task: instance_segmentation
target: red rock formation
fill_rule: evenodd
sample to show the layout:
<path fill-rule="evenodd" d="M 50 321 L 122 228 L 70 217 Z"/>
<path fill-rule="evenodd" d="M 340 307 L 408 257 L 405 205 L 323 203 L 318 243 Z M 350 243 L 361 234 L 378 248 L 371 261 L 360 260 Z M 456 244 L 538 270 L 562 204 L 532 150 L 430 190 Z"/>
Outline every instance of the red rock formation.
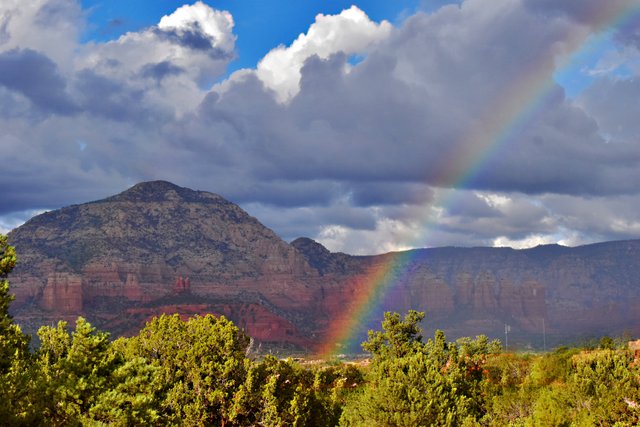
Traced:
<path fill-rule="evenodd" d="M 179 294 L 184 293 L 189 293 L 190 291 L 190 282 L 188 277 L 184 278 L 182 276 L 178 276 L 180 277 L 177 277 L 174 283 L 173 289 L 173 293 Z"/>
<path fill-rule="evenodd" d="M 51 273 L 48 277 L 41 301 L 41 307 L 46 310 L 53 311 L 63 314 L 81 313 L 83 306 L 83 292 L 82 279 L 80 276 L 68 273 Z"/>
<path fill-rule="evenodd" d="M 399 264 L 393 264 L 395 254 L 361 257 L 332 253 L 309 239 L 298 239 L 290 246 L 235 205 L 214 194 L 189 190 L 164 182 L 142 183 L 115 197 L 41 214 L 10 233 L 10 242 L 16 246 L 19 262 L 9 281 L 17 297 L 13 305 L 16 320 L 32 332 L 44 322 L 83 315 L 99 327 L 119 333 L 135 331 L 150 316 L 170 311 L 187 315 L 213 313 L 226 315 L 260 341 L 287 342 L 306 347 L 322 340 L 331 326 L 349 321 L 363 301 L 372 296 L 372 279 L 389 265 L 395 265 L 396 282 L 384 285 L 379 310 L 424 310 L 435 325 L 460 336 L 486 333 L 500 338 L 505 323 L 512 324 L 515 333 L 540 334 L 543 320 L 548 333 L 577 334 L 640 330 L 640 241 L 615 242 L 572 249 L 554 246 L 519 251 L 503 248 L 450 248 L 415 250 Z"/>

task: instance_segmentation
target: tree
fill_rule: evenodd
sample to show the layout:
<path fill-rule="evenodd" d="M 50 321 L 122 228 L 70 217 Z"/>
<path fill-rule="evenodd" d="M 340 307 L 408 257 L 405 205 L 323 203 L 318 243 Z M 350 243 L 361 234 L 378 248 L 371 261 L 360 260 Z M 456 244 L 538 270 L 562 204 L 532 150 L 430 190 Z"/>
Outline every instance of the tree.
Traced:
<path fill-rule="evenodd" d="M 15 266 L 16 262 L 16 256 L 14 248 L 7 243 L 7 237 L 0 234 L 0 374 L 7 373 L 10 368 L 12 361 L 16 358 L 16 353 L 25 350 L 28 343 L 27 337 L 23 334 L 18 326 L 13 323 L 12 317 L 9 313 L 9 307 L 14 298 L 9 292 L 9 283 L 7 279 L 9 274 Z"/>
<path fill-rule="evenodd" d="M 402 357 L 414 352 L 422 346 L 422 340 L 421 329 L 418 324 L 424 319 L 424 312 L 418 312 L 414 310 L 410 310 L 402 320 L 399 314 L 390 312 L 385 313 L 382 323 L 382 327 L 383 331 L 374 331 L 370 330 L 368 333 L 369 339 L 362 344 L 363 349 L 371 353 L 376 358 Z"/>
<path fill-rule="evenodd" d="M 338 424 L 345 395 L 362 381 L 362 374 L 357 368 L 345 365 L 309 368 L 302 367 L 290 359 L 279 360 L 269 354 L 263 361 L 252 364 L 248 371 L 245 383 L 241 385 L 235 395 L 232 420 L 237 425 L 259 425 L 272 427 L 281 426 L 334 426 Z"/>
<path fill-rule="evenodd" d="M 44 326 L 38 332 L 41 344 L 37 354 L 38 394 L 40 410 L 47 421 L 55 425 L 74 425 L 91 418 L 90 412 L 100 395 L 112 387 L 111 374 L 122 361 L 117 359 L 109 350 L 109 334 L 98 331 L 83 318 L 79 317 L 76 322 L 76 328 L 71 334 L 67 329 L 67 322 L 59 321 L 56 327 Z"/>
<path fill-rule="evenodd" d="M 27 423 L 28 405 L 27 400 L 29 393 L 27 387 L 29 380 L 29 337 L 22 332 L 18 325 L 14 324 L 8 309 L 13 298 L 9 293 L 9 284 L 7 277 L 16 264 L 16 256 L 14 248 L 8 244 L 6 236 L 0 234 L 0 417 L 6 425 Z"/>
<path fill-rule="evenodd" d="M 154 393 L 159 416 L 168 423 L 183 422 L 188 425 L 230 425 L 234 393 L 245 381 L 249 361 L 244 354 L 250 340 L 235 325 L 224 317 L 217 318 L 211 315 L 193 317 L 186 322 L 176 315 L 164 315 L 154 319 L 145 326 L 138 335 L 123 342 L 123 351 L 128 359 L 141 357 L 157 369 Z"/>
<path fill-rule="evenodd" d="M 576 418 L 587 424 L 596 425 L 638 425 L 640 421 L 640 370 L 638 366 L 633 364 L 629 354 L 625 351 L 618 351 L 606 349 L 580 353 L 572 357 L 573 371 L 568 382 L 571 390 L 572 404 L 576 410 Z"/>
<path fill-rule="evenodd" d="M 402 320 L 397 313 L 384 313 L 383 331 L 369 332 L 369 340 L 362 345 L 364 349 L 372 352 L 373 358 L 362 393 L 348 403 L 341 418 L 341 425 L 354 426 L 383 425 L 388 426 L 409 426 L 424 425 L 445 426 L 472 425 L 483 415 L 483 399 L 480 383 L 483 377 L 482 367 L 488 352 L 497 351 L 498 343 L 490 343 L 485 337 L 463 341 L 459 344 L 448 343 L 443 331 L 436 331 L 434 338 L 423 343 L 419 324 L 425 313 L 410 311 Z"/>

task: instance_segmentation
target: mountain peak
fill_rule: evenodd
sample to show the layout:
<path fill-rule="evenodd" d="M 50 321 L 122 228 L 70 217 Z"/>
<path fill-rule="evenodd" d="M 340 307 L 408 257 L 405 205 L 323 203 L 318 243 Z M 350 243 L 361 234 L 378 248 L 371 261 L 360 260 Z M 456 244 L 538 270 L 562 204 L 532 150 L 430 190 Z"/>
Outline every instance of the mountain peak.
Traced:
<path fill-rule="evenodd" d="M 312 255 L 316 257 L 320 256 L 325 256 L 330 255 L 330 251 L 323 246 L 323 245 L 312 239 L 307 237 L 300 237 L 289 243 L 294 247 L 301 252 L 307 254 Z"/>
<path fill-rule="evenodd" d="M 176 191 L 181 190 L 185 190 L 185 188 L 164 180 L 156 180 L 152 181 L 148 181 L 142 182 L 136 184 L 124 192 L 136 192 L 163 191 L 167 191 L 172 190 Z"/>
<path fill-rule="evenodd" d="M 215 194 L 181 187 L 166 181 L 141 182 L 118 195 L 84 204 L 75 205 L 38 215 L 11 233 L 12 244 L 24 254 L 33 254 L 33 266 L 49 259 L 61 271 L 65 269 L 78 273 L 89 265 L 100 263 L 136 263 L 142 265 L 154 264 L 187 271 L 194 277 L 196 273 L 204 277 L 259 275 L 263 270 L 282 271 L 307 268 L 297 266 L 296 252 L 273 232 L 236 205 Z"/>
<path fill-rule="evenodd" d="M 188 202 L 223 203 L 228 202 L 220 196 L 216 194 L 202 191 L 197 191 L 182 187 L 167 181 L 159 180 L 139 183 L 119 194 L 98 202 L 130 201 L 133 202 L 154 202 L 173 201 L 178 200 Z"/>

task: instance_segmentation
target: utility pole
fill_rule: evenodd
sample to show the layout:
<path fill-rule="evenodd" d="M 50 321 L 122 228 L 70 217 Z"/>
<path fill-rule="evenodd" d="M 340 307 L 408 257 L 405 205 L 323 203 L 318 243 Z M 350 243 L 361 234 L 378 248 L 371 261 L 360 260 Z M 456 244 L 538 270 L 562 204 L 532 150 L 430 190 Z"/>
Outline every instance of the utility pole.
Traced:
<path fill-rule="evenodd" d="M 545 319 L 543 316 L 542 321 L 543 341 L 543 351 L 546 352 L 546 334 L 545 323 Z"/>
<path fill-rule="evenodd" d="M 505 323 L 505 351 L 508 351 L 508 333 L 511 329 L 511 326 Z"/>

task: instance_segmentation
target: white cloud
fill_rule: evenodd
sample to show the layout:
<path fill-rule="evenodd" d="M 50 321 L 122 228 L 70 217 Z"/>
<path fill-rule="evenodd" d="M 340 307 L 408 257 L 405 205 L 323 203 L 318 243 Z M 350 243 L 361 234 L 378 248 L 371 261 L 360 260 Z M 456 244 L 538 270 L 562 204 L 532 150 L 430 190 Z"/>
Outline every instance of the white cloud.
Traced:
<path fill-rule="evenodd" d="M 334 252 L 343 252 L 356 255 L 366 255 L 377 254 L 410 249 L 411 246 L 403 243 L 407 235 L 418 231 L 409 223 L 400 220 L 396 220 L 388 218 L 380 218 L 378 221 L 374 230 L 361 230 L 349 228 L 338 225 L 329 225 L 324 227 L 316 237 L 317 241 Z"/>
<path fill-rule="evenodd" d="M 256 74 L 265 85 L 275 91 L 280 102 L 286 102 L 298 93 L 302 67 L 307 59 L 315 55 L 324 59 L 335 53 L 342 52 L 349 55 L 366 53 L 372 44 L 386 38 L 390 34 L 392 27 L 390 23 L 386 21 L 379 23 L 372 22 L 363 11 L 354 5 L 337 15 L 328 15 L 318 14 L 314 23 L 310 27 L 306 34 L 302 34 L 288 47 L 280 46 L 270 51 L 258 64 Z"/>
<path fill-rule="evenodd" d="M 213 46 L 227 52 L 232 52 L 234 48 L 236 37 L 232 32 L 234 25 L 233 17 L 229 12 L 216 10 L 199 1 L 192 5 L 185 5 L 179 8 L 173 13 L 162 18 L 157 27 L 166 31 L 174 30 L 183 35 L 189 32 L 201 32 L 210 38 Z"/>
<path fill-rule="evenodd" d="M 201 87 L 208 85 L 225 73 L 228 63 L 234 58 L 235 36 L 233 32 L 234 21 L 229 12 L 215 10 L 200 1 L 191 6 L 183 6 L 171 14 L 163 17 L 158 25 L 136 32 L 126 33 L 116 40 L 105 43 L 89 43 L 83 46 L 77 60 L 76 68 L 87 70 L 127 86 L 128 92 L 138 92 L 139 102 L 146 104 L 151 108 L 159 106 L 180 116 L 195 109 L 205 95 Z"/>
<path fill-rule="evenodd" d="M 13 229 L 21 225 L 25 222 L 32 217 L 47 212 L 44 210 L 28 210 L 21 212 L 17 212 L 11 215 L 5 216 L 0 216 L 0 234 L 6 234 Z"/>
<path fill-rule="evenodd" d="M 555 244 L 559 242 L 557 236 L 551 235 L 533 235 L 520 239 L 514 240 L 504 236 L 501 236 L 495 239 L 494 240 L 492 246 L 495 247 L 510 247 L 516 249 L 525 249 L 535 247 L 541 245 Z"/>
<path fill-rule="evenodd" d="M 500 209 L 500 208 L 509 206 L 512 201 L 509 197 L 503 194 L 485 193 L 481 192 L 477 192 L 476 195 L 486 202 L 489 206 Z"/>
<path fill-rule="evenodd" d="M 18 48 L 24 49 L 28 48 L 45 54 L 56 62 L 60 68 L 66 71 L 70 71 L 78 42 L 79 36 L 84 26 L 84 19 L 82 11 L 78 2 L 67 0 L 1 0 L 0 5 L 0 52 Z"/>

